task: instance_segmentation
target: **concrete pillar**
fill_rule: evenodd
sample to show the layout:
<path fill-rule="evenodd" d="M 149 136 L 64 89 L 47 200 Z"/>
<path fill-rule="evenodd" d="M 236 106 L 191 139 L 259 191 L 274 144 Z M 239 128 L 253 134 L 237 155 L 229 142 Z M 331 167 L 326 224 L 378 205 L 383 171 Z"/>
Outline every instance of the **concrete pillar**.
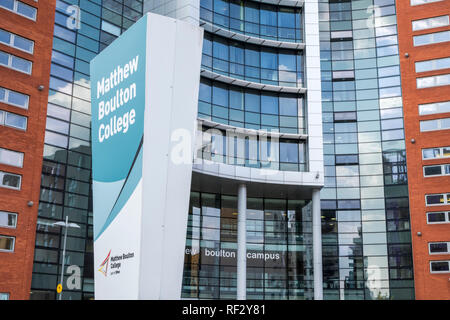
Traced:
<path fill-rule="evenodd" d="M 238 210 L 237 241 L 237 300 L 245 300 L 246 298 L 246 235 L 246 220 L 247 198 L 247 189 L 245 184 L 240 184 L 238 188 Z"/>
<path fill-rule="evenodd" d="M 313 189 L 312 194 L 312 208 L 313 230 L 313 260 L 314 282 L 314 300 L 323 300 L 323 284 L 322 261 L 322 246 L 321 223 L 320 193 L 320 189 Z"/>

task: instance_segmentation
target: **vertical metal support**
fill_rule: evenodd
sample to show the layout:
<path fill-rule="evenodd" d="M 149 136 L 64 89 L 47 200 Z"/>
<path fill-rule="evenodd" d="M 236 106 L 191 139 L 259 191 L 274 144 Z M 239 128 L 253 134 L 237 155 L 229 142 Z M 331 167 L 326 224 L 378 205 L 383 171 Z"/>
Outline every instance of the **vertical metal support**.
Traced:
<path fill-rule="evenodd" d="M 62 265 L 60 281 L 60 284 L 63 285 L 64 270 L 65 262 L 66 241 L 67 237 L 68 221 L 68 216 L 66 216 L 65 227 L 65 231 L 63 248 Z M 62 290 L 59 294 L 59 300 L 62 300 Z"/>
<path fill-rule="evenodd" d="M 246 220 L 247 198 L 247 190 L 245 184 L 240 184 L 238 188 L 238 210 L 237 241 L 237 300 L 245 300 L 246 298 L 246 235 Z"/>
<path fill-rule="evenodd" d="M 312 200 L 313 238 L 313 259 L 314 281 L 314 300 L 323 300 L 323 285 L 322 262 L 322 246 L 321 223 L 320 194 L 320 189 L 313 189 L 312 194 Z"/>

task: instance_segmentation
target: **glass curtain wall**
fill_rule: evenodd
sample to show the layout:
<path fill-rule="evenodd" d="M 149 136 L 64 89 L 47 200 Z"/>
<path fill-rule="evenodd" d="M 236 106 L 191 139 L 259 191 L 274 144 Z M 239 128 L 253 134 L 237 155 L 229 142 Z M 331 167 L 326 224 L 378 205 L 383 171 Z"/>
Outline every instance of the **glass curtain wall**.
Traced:
<path fill-rule="evenodd" d="M 414 299 L 414 293 L 408 199 L 405 146 L 403 126 L 395 0 L 319 0 L 320 19 L 324 150 L 325 172 L 325 186 L 321 192 L 323 250 L 324 299 Z"/>
<path fill-rule="evenodd" d="M 309 200 L 247 198 L 247 299 L 313 299 L 311 204 Z M 204 299 L 236 299 L 237 209 L 237 194 L 217 194 L 202 192 L 192 192 L 189 216 L 182 297 Z M 286 94 L 253 89 L 203 78 L 200 83 L 198 118 L 237 128 L 273 131 L 295 135 L 306 134 L 306 105 L 303 94 Z M 304 67 L 303 50 L 291 49 L 281 49 L 264 45 L 253 45 L 223 36 L 213 35 L 206 31 L 203 48 L 202 68 L 237 79 L 285 87 L 303 87 Z M 302 19 L 302 9 L 265 4 L 255 1 L 243 1 L 201 0 L 200 5 L 200 19 L 223 29 L 261 39 L 269 39 L 282 42 L 301 42 L 303 38 Z M 276 142 L 270 139 L 267 150 L 276 149 L 273 163 L 263 164 L 261 159 L 266 158 L 261 146 L 261 140 L 236 135 L 235 140 L 242 139 L 245 147 L 240 155 L 236 150 L 231 156 L 225 137 L 225 129 L 210 131 L 206 123 L 201 131 L 214 148 L 199 150 L 199 158 L 235 165 L 291 171 L 306 171 L 306 141 L 296 137 L 282 138 Z M 252 143 L 257 145 L 255 155 L 249 151 Z"/>
<path fill-rule="evenodd" d="M 282 50 L 274 48 L 258 46 L 234 41 L 215 35 L 211 35 L 206 33 L 203 44 L 202 68 L 216 73 L 223 74 L 238 79 L 243 79 L 248 81 L 278 86 L 295 87 L 302 87 L 304 83 L 303 64 L 303 51 Z"/>
<path fill-rule="evenodd" d="M 224 83 L 207 79 L 201 79 L 200 85 L 198 109 L 198 118 L 236 127 L 258 130 L 264 130 L 284 133 L 301 134 L 306 134 L 306 113 L 304 99 L 303 95 L 276 93 L 268 91 L 255 90 L 233 85 L 228 85 Z"/>
<path fill-rule="evenodd" d="M 302 13 L 301 8 L 295 8 L 276 6 L 269 4 L 260 3 L 256 1 L 226 0 L 200 0 L 200 18 L 201 20 L 215 25 L 223 29 L 245 34 L 252 37 L 287 42 L 302 42 L 303 37 L 302 24 Z"/>
<path fill-rule="evenodd" d="M 139 18 L 142 14 L 142 0 L 57 0 L 48 105 L 39 208 L 38 215 L 33 274 L 30 299 L 55 299 L 61 271 L 62 254 L 64 235 L 64 228 L 52 226 L 55 222 L 64 220 L 67 215 L 70 222 L 78 224 L 80 228 L 69 228 L 66 247 L 65 280 L 63 284 L 63 299 L 93 299 L 94 291 L 93 241 L 91 173 L 90 118 L 91 111 L 90 94 L 89 61 Z"/>
<path fill-rule="evenodd" d="M 312 245 L 312 217 L 310 201 L 260 198 L 248 198 L 247 207 L 247 299 L 313 299 Z M 201 299 L 236 299 L 237 227 L 237 197 L 221 194 L 191 192 L 182 294 L 182 298 Z"/>

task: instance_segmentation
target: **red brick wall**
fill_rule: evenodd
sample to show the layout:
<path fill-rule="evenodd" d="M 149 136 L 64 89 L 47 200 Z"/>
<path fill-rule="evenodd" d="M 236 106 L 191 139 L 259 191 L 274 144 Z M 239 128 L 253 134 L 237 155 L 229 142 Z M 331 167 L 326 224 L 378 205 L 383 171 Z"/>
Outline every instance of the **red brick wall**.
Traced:
<path fill-rule="evenodd" d="M 34 55 L 28 54 L 22 51 L 0 44 L 0 50 L 33 61 L 32 76 L 0 66 L 0 86 L 30 95 L 29 108 L 25 110 L 5 104 L 0 103 L 0 109 L 23 115 L 28 117 L 28 123 L 26 132 L 7 127 L 0 126 L 0 147 L 17 151 L 24 152 L 24 158 L 23 169 L 0 164 L 0 170 L 15 173 L 22 175 L 22 186 L 20 191 L 0 188 L 0 210 L 9 211 L 18 213 L 17 229 L 0 228 L 0 235 L 10 235 L 16 237 L 15 249 L 13 253 L 0 252 L 0 292 L 6 292 L 10 294 L 10 299 L 29 299 L 32 273 L 37 215 L 38 209 L 46 117 L 53 29 L 55 13 L 55 0 L 48 0 L 36 2 L 29 0 L 20 0 L 38 9 L 36 22 L 6 10 L 0 8 L 0 28 L 14 33 L 34 41 Z M 44 85 L 45 89 L 41 91 L 37 90 L 40 85 Z M 30 207 L 26 204 L 30 201 L 34 201 L 34 205 Z"/>
<path fill-rule="evenodd" d="M 415 62 L 419 61 L 446 57 L 450 57 L 450 42 L 417 47 L 413 47 L 413 35 L 417 35 L 446 30 L 450 30 L 450 27 L 444 27 L 412 32 L 412 21 L 420 19 L 450 14 L 450 0 L 410 7 L 410 0 L 397 0 L 397 6 L 400 58 L 404 107 L 405 132 L 410 203 L 411 223 L 416 299 L 450 299 L 450 274 L 430 274 L 429 260 L 450 260 L 450 255 L 429 255 L 428 243 L 436 241 L 450 241 L 450 225 L 427 225 L 426 212 L 450 210 L 450 206 L 425 207 L 425 194 L 441 193 L 450 192 L 450 176 L 423 178 L 423 165 L 450 163 L 450 159 L 432 160 L 422 161 L 422 148 L 450 146 L 450 130 L 427 132 L 420 133 L 419 120 L 425 120 L 450 117 L 450 113 L 420 116 L 418 112 L 418 104 L 446 101 L 450 101 L 450 86 L 421 89 L 416 89 L 416 81 Z M 418 77 L 450 73 L 450 69 L 421 73 Z M 418 232 L 422 232 L 422 236 L 417 236 Z M 409 53 L 409 57 L 405 57 L 405 53 Z M 415 143 L 411 143 L 411 139 L 415 139 Z"/>

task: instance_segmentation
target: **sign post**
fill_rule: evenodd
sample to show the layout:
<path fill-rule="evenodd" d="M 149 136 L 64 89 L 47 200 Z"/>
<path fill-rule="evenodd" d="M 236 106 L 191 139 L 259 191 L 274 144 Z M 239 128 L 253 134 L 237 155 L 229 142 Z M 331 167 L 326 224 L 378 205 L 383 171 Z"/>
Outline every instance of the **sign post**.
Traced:
<path fill-rule="evenodd" d="M 181 286 L 191 178 L 200 71 L 203 30 L 189 23 L 158 15 L 148 13 L 91 61 L 92 146 L 95 286 L 95 299 L 179 299 L 181 295 Z M 188 160 L 181 163 L 173 161 L 171 150 L 179 146 L 179 132 L 183 133 L 182 146 Z"/>

